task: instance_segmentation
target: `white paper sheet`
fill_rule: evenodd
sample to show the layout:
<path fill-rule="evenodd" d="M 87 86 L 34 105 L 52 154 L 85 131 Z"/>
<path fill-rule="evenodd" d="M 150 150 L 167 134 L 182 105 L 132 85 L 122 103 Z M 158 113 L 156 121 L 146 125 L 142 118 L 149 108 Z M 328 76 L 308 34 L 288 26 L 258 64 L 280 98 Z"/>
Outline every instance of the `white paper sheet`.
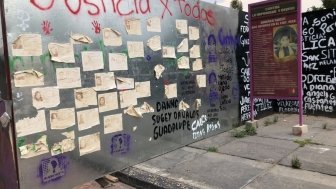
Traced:
<path fill-rule="evenodd" d="M 57 84 L 58 88 L 62 89 L 75 88 L 81 87 L 81 81 L 80 68 L 57 68 L 56 70 Z"/>
<path fill-rule="evenodd" d="M 119 114 L 112 115 L 106 116 L 104 118 L 104 134 L 106 134 L 118 132 L 123 131 L 123 118 L 121 113 Z"/>
<path fill-rule="evenodd" d="M 118 97 L 117 92 L 111 92 L 113 93 L 109 93 L 99 94 L 98 97 L 98 102 L 99 112 L 105 112 L 114 110 L 119 109 L 118 101 Z"/>
<path fill-rule="evenodd" d="M 193 67 L 193 71 L 199 71 L 203 69 L 202 59 L 195 59 L 197 60 L 193 61 L 192 66 L 193 64 L 192 69 Z"/>
<path fill-rule="evenodd" d="M 189 40 L 198 40 L 200 36 L 199 32 L 199 28 L 191 26 L 189 26 Z"/>
<path fill-rule="evenodd" d="M 100 133 L 98 133 L 100 132 L 89 135 L 83 136 L 78 138 L 79 142 L 79 150 L 80 156 L 81 156 L 95 152 L 99 151 L 101 150 Z"/>
<path fill-rule="evenodd" d="M 43 54 L 42 51 L 42 38 L 40 34 L 20 34 L 12 43 L 11 48 L 12 52 L 12 56 L 40 56 Z"/>
<path fill-rule="evenodd" d="M 175 51 L 175 47 L 169 46 L 163 46 L 162 48 L 162 52 L 163 58 L 171 58 L 175 59 L 176 57 Z"/>
<path fill-rule="evenodd" d="M 24 71 L 15 72 L 14 75 L 14 81 L 15 87 L 26 87 L 39 86 L 43 86 L 44 84 L 44 76 L 42 73 L 35 70 L 22 70 Z"/>
<path fill-rule="evenodd" d="M 125 27 L 128 34 L 129 35 L 142 35 L 141 25 L 141 21 L 140 19 L 136 19 L 132 18 L 130 19 L 126 19 L 125 22 Z"/>
<path fill-rule="evenodd" d="M 165 85 L 165 94 L 166 98 L 170 99 L 172 98 L 176 98 L 177 96 L 177 85 L 176 83 L 174 84 Z"/>
<path fill-rule="evenodd" d="M 183 56 L 179 58 L 177 62 L 179 70 L 180 69 L 190 69 L 189 58 L 190 57 Z"/>
<path fill-rule="evenodd" d="M 147 21 L 147 31 L 150 32 L 161 32 L 161 18 L 159 17 L 151 17 L 153 18 L 148 18 Z"/>
<path fill-rule="evenodd" d="M 190 50 L 190 58 L 200 58 L 200 46 L 198 45 L 193 45 L 193 46 Z"/>
<path fill-rule="evenodd" d="M 76 34 L 71 34 L 71 38 L 74 42 L 76 44 L 89 44 L 93 43 L 92 39 L 88 36 L 83 34 L 75 33 Z"/>
<path fill-rule="evenodd" d="M 154 51 L 158 51 L 161 50 L 161 37 L 159 35 L 155 35 L 157 36 L 154 36 L 147 41 L 147 45 L 150 49 Z"/>
<path fill-rule="evenodd" d="M 158 79 L 162 77 L 162 73 L 164 72 L 165 68 L 163 65 L 159 64 L 157 65 L 156 65 L 154 69 L 156 78 Z"/>
<path fill-rule="evenodd" d="M 116 77 L 117 89 L 119 90 L 134 89 L 135 85 L 134 82 L 134 78 L 128 78 L 120 77 Z"/>
<path fill-rule="evenodd" d="M 137 94 L 138 99 L 139 98 L 150 97 L 151 95 L 151 85 L 150 81 L 147 81 L 143 82 L 135 82 L 135 90 Z"/>
<path fill-rule="evenodd" d="M 121 108 L 125 108 L 133 105 L 137 105 L 137 99 L 136 94 L 137 94 L 135 90 L 124 90 L 126 91 L 121 91 L 119 92 L 120 104 Z"/>
<path fill-rule="evenodd" d="M 91 109 L 80 111 L 78 111 L 77 114 L 78 130 L 80 131 L 89 129 L 100 124 L 98 108 L 93 108 L 95 109 Z"/>
<path fill-rule="evenodd" d="M 51 129 L 54 130 L 59 130 L 66 129 L 75 125 L 76 120 L 75 119 L 75 109 L 73 108 L 66 108 L 64 109 L 54 110 L 50 110 L 50 119 Z"/>
<path fill-rule="evenodd" d="M 189 50 L 189 45 L 188 38 L 184 38 L 178 46 L 177 48 L 177 52 L 184 53 L 188 52 Z"/>
<path fill-rule="evenodd" d="M 129 115 L 130 116 L 138 118 L 142 118 L 143 116 L 142 117 L 142 113 L 140 109 L 141 108 L 137 108 L 132 105 L 130 106 L 125 110 L 124 109 L 124 113 Z"/>
<path fill-rule="evenodd" d="M 110 28 L 105 28 L 101 31 L 103 31 L 103 42 L 105 46 L 121 46 L 122 44 L 122 37 L 120 32 L 112 29 Z"/>
<path fill-rule="evenodd" d="M 143 42 L 137 41 L 128 41 L 127 44 L 129 58 L 140 58 L 144 57 L 144 47 Z"/>
<path fill-rule="evenodd" d="M 112 71 L 128 70 L 128 62 L 127 55 L 122 53 L 109 53 L 109 70 Z"/>
<path fill-rule="evenodd" d="M 35 143 L 28 144 L 20 147 L 19 148 L 22 160 L 23 159 L 25 159 L 35 157 L 44 154 L 49 153 L 49 148 L 47 142 L 47 137 L 46 135 L 42 135 Z"/>
<path fill-rule="evenodd" d="M 99 91 L 104 91 L 114 89 L 116 88 L 116 84 L 115 77 L 113 72 L 107 72 L 105 73 L 95 73 L 95 85 L 94 90 Z"/>
<path fill-rule="evenodd" d="M 104 64 L 103 53 L 100 51 L 83 51 L 82 54 L 82 61 L 83 71 L 92 71 L 97 70 L 104 69 Z"/>
<path fill-rule="evenodd" d="M 185 111 L 191 107 L 187 104 L 187 103 L 182 100 L 181 102 L 180 100 L 179 107 L 180 112 L 181 110 Z"/>
<path fill-rule="evenodd" d="M 36 117 L 28 118 L 28 117 L 17 121 L 15 125 L 16 127 L 17 137 L 21 137 L 29 135 L 38 133 L 43 132 L 47 130 L 46 122 L 45 111 L 43 110 L 39 110 Z"/>
<path fill-rule="evenodd" d="M 203 88 L 206 87 L 206 75 L 197 75 L 196 78 L 197 84 L 199 88 Z"/>
<path fill-rule="evenodd" d="M 73 46 L 71 43 L 49 43 L 48 46 L 49 52 L 51 56 L 51 60 L 56 62 L 67 63 L 75 63 L 75 60 Z"/>
<path fill-rule="evenodd" d="M 179 34 L 188 34 L 188 21 L 186 20 L 177 19 L 176 22 L 176 28 Z"/>
<path fill-rule="evenodd" d="M 33 106 L 38 109 L 45 108 L 50 108 L 58 106 L 60 104 L 60 100 L 59 89 L 55 87 L 46 87 L 44 88 L 36 88 L 32 89 L 32 98 Z"/>
<path fill-rule="evenodd" d="M 97 96 L 96 91 L 92 88 L 83 88 L 81 89 L 76 89 L 74 90 L 75 104 L 77 109 L 86 107 L 93 106 L 97 105 Z"/>

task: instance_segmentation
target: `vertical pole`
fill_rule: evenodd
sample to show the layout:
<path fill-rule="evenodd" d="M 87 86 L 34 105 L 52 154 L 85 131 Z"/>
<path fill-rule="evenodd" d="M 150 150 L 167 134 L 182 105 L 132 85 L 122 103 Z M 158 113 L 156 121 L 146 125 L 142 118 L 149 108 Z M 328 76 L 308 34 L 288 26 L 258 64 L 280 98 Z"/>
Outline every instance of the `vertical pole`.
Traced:
<path fill-rule="evenodd" d="M 298 58 L 298 85 L 299 109 L 299 125 L 302 126 L 303 124 L 303 89 L 302 84 L 303 86 L 302 79 L 302 13 L 301 8 L 302 10 L 301 4 L 301 0 L 297 0 L 297 18 L 298 36 L 298 40 L 297 45 L 298 43 L 298 49 L 297 54 Z"/>
<path fill-rule="evenodd" d="M 253 85 L 253 78 L 252 59 L 253 59 L 252 52 L 252 27 L 251 23 L 252 17 L 251 9 L 251 5 L 249 3 L 248 10 L 248 17 L 249 21 L 248 25 L 249 29 L 249 53 L 248 57 L 250 77 L 249 76 L 250 88 L 250 109 L 251 121 L 254 121 L 254 104 Z"/>

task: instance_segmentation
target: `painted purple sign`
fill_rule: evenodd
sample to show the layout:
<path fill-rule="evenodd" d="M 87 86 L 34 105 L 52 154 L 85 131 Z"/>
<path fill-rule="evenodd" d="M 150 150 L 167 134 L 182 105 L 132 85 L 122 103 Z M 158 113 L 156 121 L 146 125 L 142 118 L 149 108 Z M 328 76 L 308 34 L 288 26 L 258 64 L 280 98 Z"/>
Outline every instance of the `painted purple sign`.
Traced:
<path fill-rule="evenodd" d="M 41 160 L 41 162 L 39 168 L 39 177 L 41 178 L 41 182 L 42 184 L 46 184 L 50 182 L 59 180 L 65 176 L 66 174 L 67 168 L 69 164 L 67 157 L 66 157 L 62 155 L 58 155 L 45 159 Z"/>
<path fill-rule="evenodd" d="M 114 136 L 113 136 L 111 140 L 112 144 L 111 145 L 111 154 L 119 153 L 121 154 L 125 154 L 130 150 L 130 146 L 131 136 L 128 134 L 118 134 Z"/>

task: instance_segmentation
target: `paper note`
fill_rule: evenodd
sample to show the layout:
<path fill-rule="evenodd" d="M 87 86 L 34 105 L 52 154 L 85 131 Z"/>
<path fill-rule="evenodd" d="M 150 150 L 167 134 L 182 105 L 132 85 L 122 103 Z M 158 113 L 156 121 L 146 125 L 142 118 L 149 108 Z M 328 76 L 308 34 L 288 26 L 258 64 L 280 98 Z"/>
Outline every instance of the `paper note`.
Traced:
<path fill-rule="evenodd" d="M 118 132 L 123 131 L 123 125 L 122 114 L 116 114 L 114 115 L 105 116 L 104 119 L 104 134 L 106 134 Z"/>
<path fill-rule="evenodd" d="M 162 77 L 162 73 L 164 72 L 165 68 L 163 65 L 159 64 L 157 65 L 156 65 L 154 69 L 156 78 L 158 79 Z"/>
<path fill-rule="evenodd" d="M 91 109 L 80 111 L 78 111 L 77 114 L 78 130 L 80 131 L 84 130 L 89 129 L 100 124 L 98 108 L 93 108 L 95 109 Z"/>
<path fill-rule="evenodd" d="M 14 74 L 14 81 L 15 87 L 22 87 L 39 86 L 43 86 L 44 84 L 44 76 L 42 73 L 35 70 L 26 70 L 22 71 L 16 72 Z"/>
<path fill-rule="evenodd" d="M 48 46 L 49 52 L 51 56 L 51 60 L 56 62 L 67 63 L 75 63 L 75 60 L 73 46 L 71 43 L 49 43 Z"/>
<path fill-rule="evenodd" d="M 149 113 L 153 113 L 154 112 L 154 108 L 149 104 L 146 102 L 144 102 L 142 106 L 141 105 L 140 110 L 142 114 Z"/>
<path fill-rule="evenodd" d="M 180 69 L 190 69 L 189 61 L 189 57 L 183 56 L 179 58 L 177 62 L 179 70 Z"/>
<path fill-rule="evenodd" d="M 50 110 L 50 119 L 51 129 L 54 130 L 59 130 L 66 129 L 75 125 L 76 120 L 75 119 L 75 109 L 73 108 L 66 108 L 64 109 L 54 110 Z"/>
<path fill-rule="evenodd" d="M 200 46 L 198 45 L 193 45 L 193 46 L 190 50 L 190 58 L 200 58 Z"/>
<path fill-rule="evenodd" d="M 189 26 L 189 40 L 198 40 L 200 36 L 199 32 L 199 28 L 191 26 Z"/>
<path fill-rule="evenodd" d="M 106 73 L 95 73 L 95 86 L 94 90 L 99 91 L 104 91 L 112 89 L 115 89 L 116 87 L 115 77 L 113 72 L 108 72 Z"/>
<path fill-rule="evenodd" d="M 141 20 L 139 19 L 135 19 L 131 18 L 133 19 L 126 19 L 125 22 L 125 27 L 128 34 L 129 35 L 142 35 L 141 24 Z"/>
<path fill-rule="evenodd" d="M 161 50 L 161 37 L 158 35 L 155 36 L 151 38 L 147 41 L 147 45 L 150 49 L 154 51 L 158 51 Z"/>
<path fill-rule="evenodd" d="M 45 111 L 43 110 L 39 110 L 36 117 L 29 118 L 25 118 L 16 122 L 15 126 L 16 126 L 17 137 L 21 137 L 33 134 L 42 132 L 47 130 L 46 123 Z"/>
<path fill-rule="evenodd" d="M 88 107 L 92 105 L 97 105 L 97 96 L 96 91 L 92 88 L 84 88 L 80 89 L 76 89 L 74 90 L 75 104 L 77 109 L 80 108 Z"/>
<path fill-rule="evenodd" d="M 83 51 L 82 54 L 82 61 L 83 71 L 90 71 L 104 69 L 104 64 L 103 53 L 100 51 Z"/>
<path fill-rule="evenodd" d="M 143 42 L 129 41 L 128 40 L 127 45 L 129 58 L 139 58 L 144 57 L 144 49 Z"/>
<path fill-rule="evenodd" d="M 47 142 L 47 137 L 46 135 L 42 135 L 35 143 L 28 144 L 20 147 L 19 148 L 22 160 L 23 159 L 25 159 L 35 157 L 44 154 L 49 153 L 49 148 Z"/>
<path fill-rule="evenodd" d="M 93 43 L 92 39 L 89 37 L 85 35 L 77 33 L 73 34 L 71 34 L 71 38 L 75 43 L 82 44 L 89 44 Z"/>
<path fill-rule="evenodd" d="M 98 97 L 98 102 L 99 112 L 105 112 L 114 110 L 119 109 L 118 101 L 118 97 L 117 92 L 113 92 L 111 93 L 99 94 Z"/>
<path fill-rule="evenodd" d="M 117 89 L 119 90 L 134 89 L 135 85 L 134 84 L 134 78 L 128 78 L 120 77 L 116 77 Z"/>
<path fill-rule="evenodd" d="M 148 18 L 147 21 L 147 31 L 150 32 L 161 32 L 161 18 L 159 17 L 151 17 L 153 18 Z"/>
<path fill-rule="evenodd" d="M 83 136 L 78 138 L 79 142 L 79 150 L 80 156 L 81 156 L 95 152 L 101 150 L 100 133 L 98 133 L 100 132 L 89 135 Z"/>
<path fill-rule="evenodd" d="M 61 89 L 65 89 L 81 87 L 82 85 L 81 77 L 80 72 L 80 68 L 57 68 L 56 71 L 57 87 Z"/>
<path fill-rule="evenodd" d="M 202 59 L 195 59 L 197 60 L 193 61 L 192 65 L 193 71 L 198 71 L 203 69 Z"/>
<path fill-rule="evenodd" d="M 72 132 L 66 132 L 61 134 L 67 137 L 65 139 L 58 143 L 56 143 L 52 146 L 51 151 L 52 156 L 54 156 L 60 154 L 61 154 L 72 151 L 75 149 L 75 135 L 74 131 L 70 131 Z"/>
<path fill-rule="evenodd" d="M 120 104 L 121 108 L 125 108 L 130 106 L 133 105 L 137 105 L 137 99 L 136 94 L 137 94 L 135 90 L 127 90 L 123 91 L 120 91 L 119 96 L 120 100 Z"/>
<path fill-rule="evenodd" d="M 109 53 L 109 70 L 112 71 L 128 70 L 128 62 L 127 55 L 122 53 Z"/>
<path fill-rule="evenodd" d="M 190 108 L 190 106 L 182 100 L 181 102 L 180 100 L 179 107 L 180 112 L 181 110 L 185 111 Z"/>
<path fill-rule="evenodd" d="M 59 89 L 58 89 L 55 87 L 47 87 L 43 88 L 36 88 L 32 89 L 32 99 L 33 105 L 36 109 L 47 108 L 55 107 L 59 105 L 60 104 L 60 100 Z"/>
<path fill-rule="evenodd" d="M 187 20 L 183 20 L 177 19 L 176 22 L 176 28 L 179 34 L 188 34 L 188 24 Z"/>
<path fill-rule="evenodd" d="M 176 83 L 174 84 L 165 85 L 165 94 L 166 98 L 170 99 L 172 98 L 176 98 L 177 96 L 177 85 Z"/>
<path fill-rule="evenodd" d="M 189 45 L 188 38 L 184 38 L 178 46 L 177 48 L 177 52 L 184 53 L 184 52 L 188 52 L 189 50 Z"/>
<path fill-rule="evenodd" d="M 103 42 L 105 46 L 121 46 L 122 44 L 122 38 L 121 33 L 117 31 L 110 28 L 105 28 L 102 30 L 103 34 Z"/>
<path fill-rule="evenodd" d="M 194 103 L 195 109 L 198 110 L 200 109 L 201 105 L 201 99 L 196 99 Z"/>
<path fill-rule="evenodd" d="M 206 87 L 206 75 L 197 75 L 196 78 L 197 84 L 199 88 L 203 88 Z"/>
<path fill-rule="evenodd" d="M 124 109 L 124 113 L 134 117 L 141 118 L 143 117 L 140 108 L 136 108 L 132 105 L 130 106 L 125 110 Z"/>
<path fill-rule="evenodd" d="M 163 58 L 176 58 L 175 49 L 175 47 L 167 46 L 163 46 L 162 49 Z"/>
<path fill-rule="evenodd" d="M 42 39 L 40 34 L 21 34 L 23 35 L 19 35 L 13 42 L 11 46 L 12 52 L 12 56 L 40 56 L 43 54 L 42 51 Z"/>
<path fill-rule="evenodd" d="M 151 95 L 151 86 L 150 81 L 147 81 L 143 82 L 135 82 L 135 90 L 137 94 L 138 99 L 139 98 L 150 97 Z"/>

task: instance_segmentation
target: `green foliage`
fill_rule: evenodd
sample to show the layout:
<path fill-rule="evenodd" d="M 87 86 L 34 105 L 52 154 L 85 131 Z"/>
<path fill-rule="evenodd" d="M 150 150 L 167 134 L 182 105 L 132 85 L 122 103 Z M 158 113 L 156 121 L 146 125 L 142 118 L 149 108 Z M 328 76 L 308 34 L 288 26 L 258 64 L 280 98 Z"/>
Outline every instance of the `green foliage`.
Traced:
<path fill-rule="evenodd" d="M 210 152 L 218 152 L 218 149 L 215 147 L 209 147 L 207 151 Z"/>
<path fill-rule="evenodd" d="M 336 0 L 321 0 L 322 2 L 322 6 L 320 7 L 312 6 L 312 7 L 307 10 L 309 11 L 316 11 L 324 9 L 331 9 L 336 7 Z"/>
<path fill-rule="evenodd" d="M 246 134 L 250 136 L 253 136 L 257 134 L 256 128 L 250 125 L 248 126 L 247 124 L 245 127 Z"/>
<path fill-rule="evenodd" d="M 327 123 L 324 123 L 322 126 L 322 128 L 326 130 L 327 128 Z"/>
<path fill-rule="evenodd" d="M 253 136 L 257 134 L 256 128 L 252 126 L 247 126 L 246 124 L 245 128 L 241 129 L 243 128 L 237 128 L 231 131 L 231 136 L 234 137 L 238 138 L 242 138 L 246 136 Z"/>
<path fill-rule="evenodd" d="M 278 121 L 278 116 L 274 116 L 273 119 L 273 123 L 277 123 Z"/>
<path fill-rule="evenodd" d="M 264 126 L 268 126 L 272 124 L 272 123 L 268 117 L 264 122 Z"/>
<path fill-rule="evenodd" d="M 292 168 L 296 169 L 300 169 L 301 168 L 301 164 L 300 159 L 296 156 L 294 156 L 291 161 L 291 164 Z"/>
<path fill-rule="evenodd" d="M 243 6 L 241 1 L 239 0 L 232 0 L 230 4 L 231 8 L 236 9 L 240 11 L 244 10 L 243 9 Z"/>
<path fill-rule="evenodd" d="M 322 144 L 312 141 L 312 139 L 308 139 L 300 140 L 298 139 L 294 141 L 295 143 L 299 144 L 300 147 L 304 147 L 305 145 L 312 144 L 316 145 L 320 145 Z"/>
<path fill-rule="evenodd" d="M 20 136 L 17 140 L 17 145 L 18 147 L 22 147 L 25 143 L 25 138 L 21 137 Z"/>

